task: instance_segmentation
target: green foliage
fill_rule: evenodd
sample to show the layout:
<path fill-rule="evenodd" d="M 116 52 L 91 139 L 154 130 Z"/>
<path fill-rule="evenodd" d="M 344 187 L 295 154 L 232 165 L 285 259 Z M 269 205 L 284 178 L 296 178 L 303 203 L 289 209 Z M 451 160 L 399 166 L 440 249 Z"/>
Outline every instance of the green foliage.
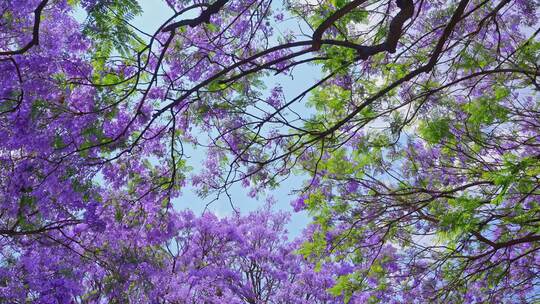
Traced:
<path fill-rule="evenodd" d="M 324 52 L 328 59 L 324 61 L 323 65 L 322 67 L 324 71 L 336 72 L 341 73 L 345 73 L 346 69 L 344 69 L 345 66 L 355 61 L 356 53 L 354 49 L 337 46 L 323 45 L 320 51 Z"/>
<path fill-rule="evenodd" d="M 343 89 L 337 86 L 329 86 L 327 87 L 314 89 L 309 99 L 308 105 L 313 106 L 316 110 L 321 111 L 330 111 L 336 113 L 343 113 L 346 108 L 346 106 L 351 97 L 351 92 Z"/>
<path fill-rule="evenodd" d="M 475 216 L 475 212 L 482 204 L 480 199 L 464 195 L 453 199 L 448 200 L 448 208 L 444 207 L 438 210 L 439 214 L 441 230 L 439 232 L 439 236 L 445 239 L 452 240 L 463 233 L 474 230 L 478 224 L 478 220 Z"/>
<path fill-rule="evenodd" d="M 502 99 L 508 96 L 508 90 L 502 87 L 497 87 L 494 91 L 494 99 L 487 97 L 482 97 L 464 105 L 464 111 L 469 114 L 468 122 L 473 126 L 478 127 L 483 124 L 490 124 L 498 120 L 500 121 L 505 120 L 508 114 L 508 110 L 504 107 L 500 105 L 497 101 Z"/>
<path fill-rule="evenodd" d="M 524 46 L 519 49 L 516 55 L 517 59 L 517 63 L 520 68 L 527 70 L 535 70 L 538 62 L 540 59 L 540 41 L 537 39 L 533 39 L 524 44 Z"/>
<path fill-rule="evenodd" d="M 408 74 L 410 67 L 410 65 L 405 63 L 389 63 L 385 65 L 384 64 L 382 71 L 383 75 L 387 78 L 393 81 L 394 81 L 403 77 Z"/>
<path fill-rule="evenodd" d="M 225 89 L 228 88 L 229 85 L 225 83 L 222 82 L 221 79 L 217 79 L 213 81 L 208 85 L 208 90 L 212 92 L 220 91 Z"/>
<path fill-rule="evenodd" d="M 493 58 L 492 54 L 487 51 L 483 44 L 479 43 L 475 43 L 472 47 L 468 49 L 464 49 L 461 53 L 461 60 L 457 63 L 458 67 L 466 71 L 473 71 L 479 68 L 484 68 L 493 62 Z"/>
<path fill-rule="evenodd" d="M 102 1 L 92 8 L 88 13 L 88 17 L 82 32 L 95 41 L 95 57 L 99 66 L 102 66 L 101 62 L 103 58 L 107 58 L 115 51 L 124 57 L 132 53 L 131 49 L 139 50 L 144 44 L 142 40 L 135 34 L 134 29 L 129 26 L 128 22 L 143 12 L 137 0 L 111 0 L 109 1 Z"/>
<path fill-rule="evenodd" d="M 442 139 L 448 139 L 453 137 L 450 131 L 450 118 L 437 118 L 430 121 L 422 121 L 419 126 L 418 131 L 421 137 L 428 142 L 432 144 L 440 143 Z"/>
<path fill-rule="evenodd" d="M 338 277 L 336 284 L 328 290 L 331 295 L 338 296 L 343 296 L 344 300 L 344 303 L 349 303 L 350 300 L 354 292 L 358 287 L 354 282 L 358 280 L 359 274 L 355 273 L 347 275 Z"/>

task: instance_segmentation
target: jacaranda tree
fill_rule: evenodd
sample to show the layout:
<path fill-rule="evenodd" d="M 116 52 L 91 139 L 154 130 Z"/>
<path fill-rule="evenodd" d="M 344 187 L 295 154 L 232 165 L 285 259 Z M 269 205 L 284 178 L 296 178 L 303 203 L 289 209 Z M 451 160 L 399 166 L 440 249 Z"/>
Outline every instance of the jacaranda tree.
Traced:
<path fill-rule="evenodd" d="M 538 0 L 165 0 L 169 11 L 154 34 L 133 25 L 133 18 L 143 13 L 138 0 L 2 0 L 0 8 L 0 303 L 540 303 L 540 45 Z M 296 211 L 305 210 L 314 220 L 298 239 L 288 241 L 285 226 L 289 216 L 268 204 L 253 213 L 219 217 L 207 211 L 199 216 L 181 208 L 199 203 L 183 200 L 181 191 L 189 184 L 202 196 L 228 197 L 232 186 L 239 183 L 250 195 L 261 198 L 294 177 L 306 180 L 292 203 Z M 195 150 L 206 155 L 201 166 L 191 166 L 187 159 Z M 301 93 L 293 97 L 280 82 L 289 77 Z M 310 84 L 298 77 L 306 66 L 318 80 Z"/>

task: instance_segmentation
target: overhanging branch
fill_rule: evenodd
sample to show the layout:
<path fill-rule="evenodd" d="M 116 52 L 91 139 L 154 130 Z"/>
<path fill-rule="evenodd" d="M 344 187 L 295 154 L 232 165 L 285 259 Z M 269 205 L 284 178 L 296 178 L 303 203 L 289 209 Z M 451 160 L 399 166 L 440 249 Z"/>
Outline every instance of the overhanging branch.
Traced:
<path fill-rule="evenodd" d="M 171 24 L 162 29 L 163 32 L 170 32 L 180 27 L 186 26 L 195 27 L 203 23 L 210 23 L 210 17 L 220 11 L 223 7 L 229 0 L 219 0 L 208 6 L 197 18 L 191 19 L 182 20 Z"/>
<path fill-rule="evenodd" d="M 34 11 L 34 23 L 33 27 L 32 40 L 23 47 L 17 50 L 11 51 L 0 51 L 0 56 L 10 56 L 24 53 L 34 46 L 39 44 L 39 32 L 42 12 L 49 0 L 43 0 L 37 7 Z"/>

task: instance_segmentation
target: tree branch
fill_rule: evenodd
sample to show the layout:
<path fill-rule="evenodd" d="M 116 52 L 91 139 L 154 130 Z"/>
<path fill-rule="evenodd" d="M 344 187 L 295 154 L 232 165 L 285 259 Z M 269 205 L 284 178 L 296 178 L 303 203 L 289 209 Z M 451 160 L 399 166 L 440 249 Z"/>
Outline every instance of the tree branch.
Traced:
<path fill-rule="evenodd" d="M 163 32 L 170 32 L 180 27 L 186 26 L 195 27 L 203 23 L 210 23 L 210 19 L 213 14 L 215 14 L 220 11 L 223 7 L 229 0 L 219 0 L 208 6 L 197 18 L 191 19 L 182 20 L 171 24 L 162 29 Z"/>
<path fill-rule="evenodd" d="M 313 43 L 312 46 L 313 50 L 317 50 L 320 49 L 322 36 L 327 29 L 335 22 L 341 18 L 360 5 L 368 0 L 354 0 L 343 7 L 339 9 L 322 23 L 319 26 L 315 31 L 312 36 Z"/>
<path fill-rule="evenodd" d="M 10 56 L 24 53 L 34 46 L 39 44 L 39 33 L 41 17 L 42 12 L 44 8 L 47 4 L 49 0 L 43 0 L 37 7 L 34 11 L 34 24 L 33 29 L 32 40 L 23 47 L 17 50 L 13 51 L 1 51 L 0 56 Z"/>

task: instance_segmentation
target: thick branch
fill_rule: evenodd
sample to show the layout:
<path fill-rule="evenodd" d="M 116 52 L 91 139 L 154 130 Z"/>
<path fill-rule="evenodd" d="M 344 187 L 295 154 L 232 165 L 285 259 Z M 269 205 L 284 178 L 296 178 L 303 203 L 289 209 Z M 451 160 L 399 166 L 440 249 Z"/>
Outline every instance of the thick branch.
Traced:
<path fill-rule="evenodd" d="M 219 12 L 223 7 L 229 0 L 218 0 L 212 4 L 207 7 L 197 18 L 191 19 L 182 20 L 171 24 L 162 29 L 163 32 L 170 32 L 180 27 L 185 26 L 195 27 L 203 23 L 210 23 L 211 16 Z"/>
<path fill-rule="evenodd" d="M 464 12 L 470 0 L 462 0 L 446 27 L 430 57 L 429 63 L 411 72 L 380 91 L 369 98 L 343 119 L 330 128 L 317 134 L 318 136 L 311 140 L 313 142 L 329 135 L 336 131 L 341 127 L 351 120 L 365 108 L 378 99 L 382 97 L 395 88 L 421 74 L 429 72 L 433 69 L 437 62 L 439 57 L 443 50 L 443 48 L 454 29 Z"/>
<path fill-rule="evenodd" d="M 322 23 L 319 26 L 315 31 L 312 36 L 313 42 L 312 46 L 314 50 L 320 49 L 322 36 L 327 29 L 331 26 L 338 20 L 360 5 L 368 0 L 356 0 L 349 3 L 343 7 L 339 9 Z"/>
<path fill-rule="evenodd" d="M 34 46 L 39 44 L 39 33 L 41 17 L 42 12 L 49 0 L 43 0 L 37 7 L 34 11 L 34 23 L 32 36 L 32 40 L 23 47 L 17 50 L 13 51 L 0 51 L 0 56 L 8 56 L 20 54 L 24 53 Z"/>
<path fill-rule="evenodd" d="M 401 38 L 404 23 L 413 16 L 414 12 L 414 4 L 412 0 L 396 0 L 397 4 L 400 9 L 400 11 L 392 20 L 390 24 L 389 33 L 386 40 L 384 44 L 386 51 L 391 53 L 395 53 L 400 36 Z"/>
<path fill-rule="evenodd" d="M 400 11 L 391 21 L 388 34 L 385 42 L 374 46 L 357 46 L 358 57 L 364 60 L 371 56 L 384 51 L 391 53 L 395 53 L 399 39 L 402 35 L 403 26 L 407 20 L 413 16 L 414 12 L 414 4 L 412 0 L 396 0 L 397 4 L 400 9 Z M 323 32 L 335 22 L 355 8 L 365 2 L 365 0 L 356 0 L 358 1 L 353 1 L 337 11 L 323 22 L 315 31 L 312 37 L 313 41 L 312 48 L 315 50 L 319 50 L 323 42 L 322 38 Z"/>

